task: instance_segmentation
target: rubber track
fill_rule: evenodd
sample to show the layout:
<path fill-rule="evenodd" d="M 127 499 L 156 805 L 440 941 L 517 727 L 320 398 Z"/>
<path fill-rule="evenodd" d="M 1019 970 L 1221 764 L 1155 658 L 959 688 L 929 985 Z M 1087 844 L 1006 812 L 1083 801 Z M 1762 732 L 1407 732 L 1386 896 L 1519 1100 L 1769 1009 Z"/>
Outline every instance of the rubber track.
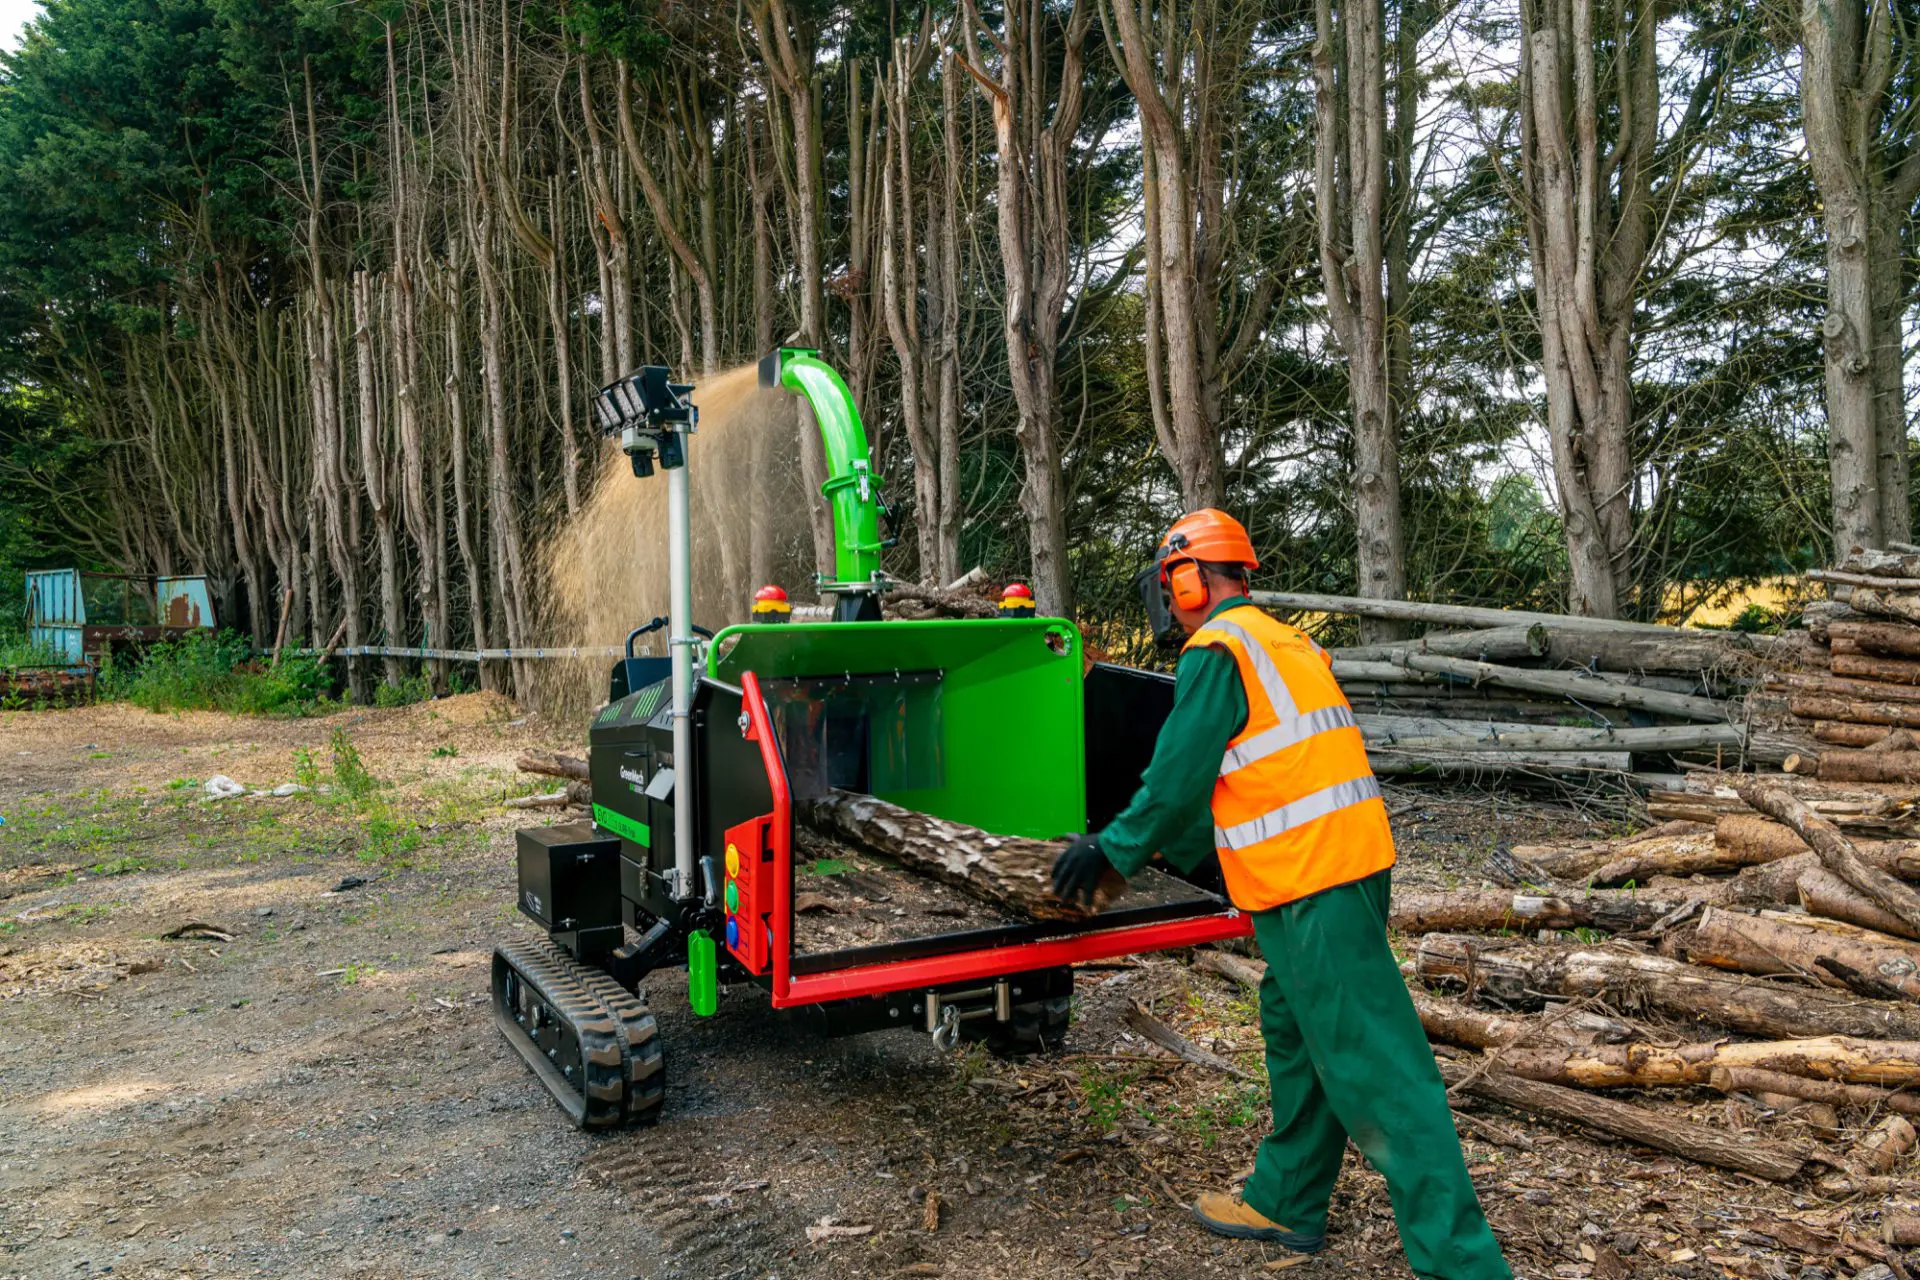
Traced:
<path fill-rule="evenodd" d="M 495 1020 L 505 1036 L 576 1124 L 588 1130 L 612 1129 L 628 1123 L 646 1123 L 657 1117 L 664 1083 L 656 1032 L 646 1007 L 605 975 L 583 967 L 546 940 L 521 944 L 503 944 L 495 948 L 493 982 Z M 505 1001 L 506 977 L 509 971 L 559 1017 L 580 1048 L 585 1080 L 576 1086 L 537 1047 Z M 630 1035 L 639 1047 L 638 1055 L 630 1045 Z"/>

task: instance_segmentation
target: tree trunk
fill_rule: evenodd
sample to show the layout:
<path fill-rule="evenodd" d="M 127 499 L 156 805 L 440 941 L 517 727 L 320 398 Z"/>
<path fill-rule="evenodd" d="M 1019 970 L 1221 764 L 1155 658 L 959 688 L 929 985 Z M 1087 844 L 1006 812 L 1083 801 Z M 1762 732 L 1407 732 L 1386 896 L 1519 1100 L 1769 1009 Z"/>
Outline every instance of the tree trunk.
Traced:
<path fill-rule="evenodd" d="M 1920 1094 L 1896 1091 L 1867 1085 L 1848 1084 L 1748 1066 L 1714 1068 L 1709 1077 L 1710 1086 L 1721 1092 L 1769 1093 L 1837 1106 L 1857 1107 L 1873 1111 L 1892 1111 L 1907 1115 L 1920 1115 Z"/>
<path fill-rule="evenodd" d="M 1389 917 L 1390 927 L 1407 934 L 1446 932 L 1593 928 L 1615 933 L 1636 932 L 1646 929 L 1681 906 L 1682 900 L 1661 900 L 1633 893 L 1590 892 L 1571 899 L 1505 891 L 1454 891 L 1440 892 L 1402 892 L 1394 894 Z"/>
<path fill-rule="evenodd" d="M 1920 628 L 1893 623 L 1858 621 L 1842 621 L 1828 624 L 1830 642 L 1849 641 L 1863 652 L 1891 658 L 1920 659 Z"/>
<path fill-rule="evenodd" d="M 1843 990 L 1858 989 L 1847 974 L 1870 975 L 1881 994 L 1920 1002 L 1920 948 L 1905 941 L 1833 921 L 1767 912 L 1753 916 L 1707 907 L 1686 947 L 1691 962 L 1761 976 L 1792 974 Z"/>
<path fill-rule="evenodd" d="M 1920 932 L 1877 905 L 1825 868 L 1814 866 L 1802 872 L 1797 880 L 1798 901 L 1808 913 L 1847 923 L 1865 929 L 1911 940 L 1920 939 Z"/>
<path fill-rule="evenodd" d="M 1788 707 L 1793 716 L 1808 720 L 1823 720 L 1849 723 L 1920 728 L 1920 704 L 1905 702 L 1877 702 L 1839 696 L 1811 694 L 1797 694 L 1789 698 Z"/>
<path fill-rule="evenodd" d="M 1783 1182 L 1798 1175 L 1807 1159 L 1790 1148 L 1725 1132 L 1559 1086 L 1524 1080 L 1497 1070 L 1482 1072 L 1467 1063 L 1442 1062 L 1439 1069 L 1448 1086 L 1519 1110 L 1581 1126 L 1651 1148 L 1677 1154 L 1694 1161 Z"/>
<path fill-rule="evenodd" d="M 1751 1068 L 1845 1083 L 1905 1087 L 1920 1082 L 1920 1043 L 1830 1036 L 1821 1038 L 1739 1043 L 1720 1041 L 1669 1046 L 1642 1044 L 1582 1046 L 1513 1047 L 1500 1054 L 1500 1069 L 1527 1079 L 1578 1088 L 1666 1088 L 1705 1085 L 1715 1069 Z"/>
<path fill-rule="evenodd" d="M 1678 1020 L 1772 1038 L 1842 1035 L 1880 1039 L 1920 1039 L 1920 1010 L 1907 1004 L 1867 1000 L 1822 987 L 1801 987 L 1713 971 L 1657 955 L 1625 950 L 1554 950 L 1470 937 L 1430 934 L 1422 939 L 1415 953 L 1416 973 L 1425 982 L 1467 987 L 1475 996 L 1518 1009 L 1539 1008 L 1547 998 L 1601 999 L 1627 1015 L 1641 1009 Z"/>
<path fill-rule="evenodd" d="M 1858 751 L 1827 751 L 1817 757 L 1791 756 L 1785 766 L 1789 772 L 1817 777 L 1824 781 L 1853 782 L 1920 782 L 1920 751 L 1867 749 Z"/>
<path fill-rule="evenodd" d="M 1815 815 L 1805 804 L 1783 790 L 1747 780 L 1738 786 L 1739 794 L 1747 803 L 1793 828 L 1809 845 L 1824 867 L 1871 901 L 1906 922 L 1911 929 L 1920 930 L 1920 892 L 1864 861 L 1852 844 L 1834 824 Z"/>
<path fill-rule="evenodd" d="M 1052 897 L 1050 871 L 1067 842 L 1000 836 L 901 807 L 870 796 L 836 791 L 798 803 L 798 815 L 805 824 L 830 836 L 851 841 L 989 901 L 1037 919 L 1080 918 L 1089 913 Z M 1111 870 L 1103 880 L 1093 908 L 1096 913 L 1125 892 L 1127 881 Z"/>

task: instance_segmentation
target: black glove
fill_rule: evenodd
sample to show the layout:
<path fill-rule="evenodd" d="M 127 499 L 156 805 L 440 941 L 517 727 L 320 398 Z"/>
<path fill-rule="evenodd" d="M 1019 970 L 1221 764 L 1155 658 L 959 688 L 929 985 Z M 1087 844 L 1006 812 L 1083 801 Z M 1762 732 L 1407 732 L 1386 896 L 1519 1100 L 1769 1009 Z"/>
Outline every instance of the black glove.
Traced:
<path fill-rule="evenodd" d="M 1112 867 L 1094 835 L 1078 835 L 1057 858 L 1052 868 L 1052 885 L 1055 896 L 1065 902 L 1091 908 L 1094 902 L 1095 893 L 1104 875 Z"/>

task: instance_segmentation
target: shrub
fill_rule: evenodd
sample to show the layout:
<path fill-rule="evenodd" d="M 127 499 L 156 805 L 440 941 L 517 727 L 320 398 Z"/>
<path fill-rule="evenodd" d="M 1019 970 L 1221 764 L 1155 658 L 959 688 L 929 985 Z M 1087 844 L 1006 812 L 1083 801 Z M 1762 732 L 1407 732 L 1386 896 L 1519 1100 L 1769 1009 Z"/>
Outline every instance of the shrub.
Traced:
<path fill-rule="evenodd" d="M 375 705 L 382 707 L 399 707 L 427 700 L 432 696 L 431 682 L 423 672 L 403 678 L 397 683 L 382 683 L 375 691 Z"/>
<path fill-rule="evenodd" d="M 325 704 L 330 676 L 316 658 L 286 655 L 276 668 L 253 656 L 248 642 L 232 632 L 193 632 L 175 640 L 156 643 L 131 663 L 109 655 L 101 661 L 96 687 L 99 698 L 126 700 L 152 711 L 211 709 L 244 714 L 308 714 Z"/>

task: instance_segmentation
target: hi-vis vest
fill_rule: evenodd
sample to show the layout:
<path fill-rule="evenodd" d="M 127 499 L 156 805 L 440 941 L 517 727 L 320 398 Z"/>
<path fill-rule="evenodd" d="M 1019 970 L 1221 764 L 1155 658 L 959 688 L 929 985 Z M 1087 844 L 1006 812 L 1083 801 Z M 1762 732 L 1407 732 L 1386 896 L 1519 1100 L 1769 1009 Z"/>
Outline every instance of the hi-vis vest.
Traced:
<path fill-rule="evenodd" d="M 1247 725 L 1229 743 L 1212 796 L 1215 840 L 1229 896 L 1243 910 L 1263 910 L 1359 880 L 1394 865 L 1395 853 L 1385 806 L 1350 705 L 1332 675 L 1329 655 L 1308 637 L 1250 604 L 1229 609 L 1208 620 L 1186 643 L 1226 650 L 1236 661 L 1248 704 Z"/>

